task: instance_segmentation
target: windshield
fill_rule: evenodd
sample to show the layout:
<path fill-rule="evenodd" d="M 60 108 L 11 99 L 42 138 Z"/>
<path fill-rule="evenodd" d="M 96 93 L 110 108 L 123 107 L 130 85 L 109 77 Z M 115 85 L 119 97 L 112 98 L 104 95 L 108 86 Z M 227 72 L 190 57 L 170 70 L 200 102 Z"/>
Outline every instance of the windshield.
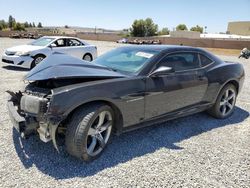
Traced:
<path fill-rule="evenodd" d="M 46 46 L 56 38 L 51 38 L 43 37 L 41 38 L 36 40 L 30 43 L 30 45 L 39 46 Z"/>
<path fill-rule="evenodd" d="M 94 63 L 108 67 L 116 71 L 118 71 L 130 73 L 134 73 L 140 70 L 154 55 L 158 53 L 158 51 L 149 50 L 145 50 L 132 48 L 120 48 L 113 50 L 103 55 L 96 59 L 93 63 Z"/>

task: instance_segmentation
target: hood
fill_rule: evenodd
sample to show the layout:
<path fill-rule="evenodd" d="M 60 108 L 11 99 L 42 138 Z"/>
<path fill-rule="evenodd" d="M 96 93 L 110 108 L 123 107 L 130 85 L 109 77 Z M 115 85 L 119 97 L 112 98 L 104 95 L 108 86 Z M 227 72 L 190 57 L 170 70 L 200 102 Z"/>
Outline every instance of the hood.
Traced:
<path fill-rule="evenodd" d="M 7 49 L 6 51 L 11 52 L 20 52 L 18 51 L 25 52 L 37 50 L 44 48 L 44 46 L 40 46 L 26 45 L 21 45 L 13 47 Z"/>
<path fill-rule="evenodd" d="M 89 62 L 81 60 L 65 54 L 57 53 L 53 53 L 53 54 L 49 56 L 45 59 L 28 73 L 25 77 L 25 80 L 32 81 L 54 79 L 77 78 L 112 78 L 127 77 L 127 76 L 121 73 L 113 71 L 106 67 Z"/>

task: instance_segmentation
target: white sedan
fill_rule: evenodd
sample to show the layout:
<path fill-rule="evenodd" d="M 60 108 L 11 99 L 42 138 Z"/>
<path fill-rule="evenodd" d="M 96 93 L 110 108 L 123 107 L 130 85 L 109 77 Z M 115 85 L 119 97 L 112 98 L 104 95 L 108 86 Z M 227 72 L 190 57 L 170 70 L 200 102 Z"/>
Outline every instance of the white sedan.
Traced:
<path fill-rule="evenodd" d="M 64 53 L 87 61 L 91 61 L 97 57 L 97 50 L 96 46 L 87 43 L 77 38 L 60 36 L 44 36 L 26 45 L 22 45 L 10 48 L 6 50 L 2 56 L 2 61 L 10 65 L 15 66 L 32 69 L 34 67 L 44 59 L 54 52 Z"/>

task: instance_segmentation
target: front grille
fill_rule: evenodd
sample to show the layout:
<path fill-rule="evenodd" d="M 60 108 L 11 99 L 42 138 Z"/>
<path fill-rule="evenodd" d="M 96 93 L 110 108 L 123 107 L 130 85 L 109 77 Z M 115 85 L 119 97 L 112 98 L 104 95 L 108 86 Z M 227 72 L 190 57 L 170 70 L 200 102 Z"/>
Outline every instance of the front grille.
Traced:
<path fill-rule="evenodd" d="M 14 64 L 14 61 L 3 59 L 2 58 L 2 62 L 10 64 Z"/>

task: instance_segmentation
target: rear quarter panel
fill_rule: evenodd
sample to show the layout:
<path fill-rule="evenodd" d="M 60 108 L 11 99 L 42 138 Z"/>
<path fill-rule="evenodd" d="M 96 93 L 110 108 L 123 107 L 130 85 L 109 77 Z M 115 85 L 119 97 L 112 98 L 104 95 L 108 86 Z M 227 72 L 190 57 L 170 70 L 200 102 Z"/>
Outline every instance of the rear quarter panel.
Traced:
<path fill-rule="evenodd" d="M 228 62 L 222 62 L 222 63 L 212 66 L 207 70 L 206 75 L 208 79 L 208 87 L 204 100 L 205 101 L 209 102 L 214 103 L 220 91 L 228 82 L 232 81 L 236 81 L 239 85 L 239 92 L 241 88 L 244 80 L 244 70 L 242 65 L 238 63 Z"/>

